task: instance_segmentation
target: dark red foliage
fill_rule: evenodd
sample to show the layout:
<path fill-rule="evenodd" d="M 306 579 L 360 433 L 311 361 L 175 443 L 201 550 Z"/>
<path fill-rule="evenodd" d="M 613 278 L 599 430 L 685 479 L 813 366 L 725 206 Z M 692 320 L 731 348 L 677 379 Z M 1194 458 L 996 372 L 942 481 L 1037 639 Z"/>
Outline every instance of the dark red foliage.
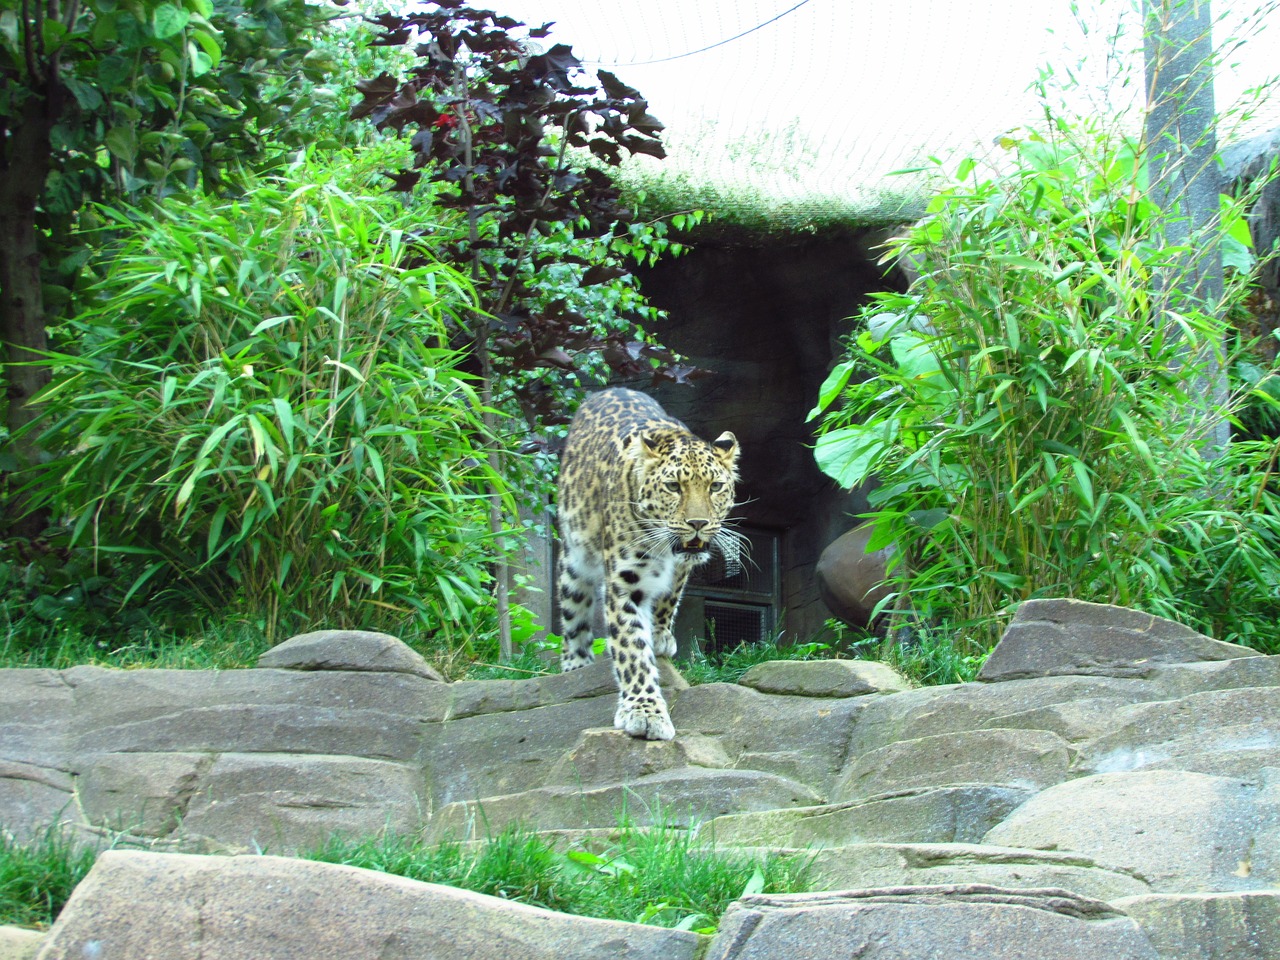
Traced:
<path fill-rule="evenodd" d="M 382 30 L 377 43 L 387 45 L 416 44 L 417 63 L 403 80 L 384 74 L 356 85 L 363 98 L 351 114 L 410 137 L 414 169 L 388 174 L 395 190 L 410 190 L 423 176 L 443 186 L 444 202 L 498 223 L 497 240 L 474 238 L 456 251 L 458 262 L 472 269 L 491 319 L 478 322 L 495 370 L 574 369 L 576 354 L 600 354 L 615 372 L 628 377 L 651 371 L 655 381 L 683 382 L 708 372 L 683 364 L 669 351 L 619 335 L 600 336 L 585 318 L 566 309 L 562 301 L 536 311 L 521 301 L 520 270 L 529 266 L 537 232 L 567 228 L 579 237 L 604 237 L 630 217 L 610 176 L 600 169 L 576 169 L 565 163 L 564 145 L 586 149 L 607 165 L 618 165 L 625 152 L 662 158 L 661 125 L 639 92 L 604 70 L 592 81 L 570 48 L 560 43 L 541 53 L 514 34 L 524 24 L 487 10 L 472 9 L 460 0 L 428 0 L 427 9 L 404 15 L 383 14 L 370 20 Z M 524 387 L 516 393 L 527 414 L 549 423 L 561 418 L 547 391 Z M 582 285 L 606 283 L 626 274 L 625 268 L 596 264 L 584 272 Z M 531 39 L 546 37 L 550 24 L 524 31 Z"/>

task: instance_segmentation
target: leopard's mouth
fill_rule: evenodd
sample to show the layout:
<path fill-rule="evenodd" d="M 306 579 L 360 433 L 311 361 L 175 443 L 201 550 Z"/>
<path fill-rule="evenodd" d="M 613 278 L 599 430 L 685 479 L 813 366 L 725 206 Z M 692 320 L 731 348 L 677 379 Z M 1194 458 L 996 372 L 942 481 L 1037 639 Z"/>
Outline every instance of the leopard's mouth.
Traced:
<path fill-rule="evenodd" d="M 695 538 L 681 544 L 676 552 L 688 554 L 697 554 L 706 552 L 710 547 L 705 541 Z"/>

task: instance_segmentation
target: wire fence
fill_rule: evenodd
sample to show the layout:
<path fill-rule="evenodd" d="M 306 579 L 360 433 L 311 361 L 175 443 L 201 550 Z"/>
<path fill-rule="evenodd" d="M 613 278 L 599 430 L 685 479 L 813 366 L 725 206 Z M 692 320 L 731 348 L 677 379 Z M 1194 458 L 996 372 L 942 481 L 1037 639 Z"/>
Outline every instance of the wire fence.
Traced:
<path fill-rule="evenodd" d="M 919 207 L 924 181 L 920 175 L 899 173 L 954 154 L 995 151 L 1003 134 L 1044 120 L 1041 84 L 1055 110 L 1105 117 L 1140 128 L 1143 97 L 1142 22 L 1139 0 L 901 0 L 649 0 L 643 3 L 602 3 L 597 0 L 494 0 L 499 11 L 534 25 L 556 22 L 545 44 L 568 43 L 589 69 L 606 68 L 643 92 L 665 124 L 666 161 L 636 158 L 631 174 L 667 196 L 667 203 L 712 206 L 730 217 L 758 218 L 789 228 L 827 221 L 895 219 Z M 1280 97 L 1269 96 L 1280 64 L 1280 26 L 1265 28 L 1276 1 L 1215 0 L 1213 39 L 1221 53 L 1215 78 L 1223 146 L 1280 125 Z"/>

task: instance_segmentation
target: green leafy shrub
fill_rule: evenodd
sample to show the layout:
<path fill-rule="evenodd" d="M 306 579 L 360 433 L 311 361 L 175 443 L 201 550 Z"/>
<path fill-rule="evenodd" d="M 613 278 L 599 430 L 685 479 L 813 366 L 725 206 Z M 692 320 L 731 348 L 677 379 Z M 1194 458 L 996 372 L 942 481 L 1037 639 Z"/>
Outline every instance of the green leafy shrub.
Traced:
<path fill-rule="evenodd" d="M 505 489 L 485 463 L 481 404 L 447 339 L 447 325 L 475 302 L 469 280 L 431 254 L 453 237 L 451 224 L 424 222 L 422 211 L 384 194 L 349 192 L 341 185 L 362 182 L 350 156 L 338 156 L 326 167 L 305 159 L 289 174 L 257 182 L 243 199 L 173 198 L 157 209 L 110 213 L 125 234 L 97 291 L 98 301 L 59 331 L 67 349 L 51 358 L 55 379 L 43 396 L 40 444 L 57 454 L 30 487 L 36 504 L 67 520 L 70 544 L 146 560 L 129 597 L 155 596 L 161 588 L 205 611 L 236 612 L 274 636 L 299 626 L 418 627 L 448 636 L 467 633 L 486 604 L 485 491 Z"/>
<path fill-rule="evenodd" d="M 1218 450 L 1209 439 L 1215 423 L 1231 416 L 1234 400 L 1214 394 L 1234 334 L 1224 317 L 1246 288 L 1231 282 L 1221 303 L 1202 304 L 1179 288 L 1191 247 L 1223 248 L 1232 264 L 1248 266 L 1247 236 L 1238 206 L 1225 200 L 1223 221 L 1181 247 L 1165 242 L 1165 226 L 1176 218 L 1147 199 L 1142 151 L 1134 145 L 1063 124 L 1008 144 L 1014 151 L 1007 169 L 984 175 L 968 160 L 935 197 L 924 219 L 890 247 L 921 270 L 907 293 L 881 295 L 862 314 L 867 328 L 849 343 L 850 358 L 824 384 L 814 417 L 829 407 L 815 452 L 822 469 L 848 487 L 878 479 L 870 498 L 877 530 L 872 549 L 896 542 L 905 561 L 890 576 L 898 591 L 888 613 L 895 624 L 910 615 L 949 626 L 965 656 L 978 656 L 993 644 L 1016 603 L 1037 596 L 1063 596 L 1128 605 L 1184 621 L 1221 638 L 1280 652 L 1280 513 L 1270 484 L 1277 450 L 1273 442 L 1237 442 Z"/>

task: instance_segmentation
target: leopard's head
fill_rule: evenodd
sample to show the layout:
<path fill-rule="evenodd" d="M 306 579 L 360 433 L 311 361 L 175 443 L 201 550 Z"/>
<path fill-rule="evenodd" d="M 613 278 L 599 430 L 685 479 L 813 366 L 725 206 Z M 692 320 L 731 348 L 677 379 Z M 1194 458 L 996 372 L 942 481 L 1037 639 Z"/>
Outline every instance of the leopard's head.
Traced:
<path fill-rule="evenodd" d="M 642 548 L 648 552 L 658 549 L 705 559 L 715 540 L 738 536 L 724 526 L 733 506 L 740 450 L 735 435 L 726 431 L 710 443 L 679 431 L 653 430 L 641 435 L 637 444 L 638 496 L 633 508 L 644 529 Z"/>

